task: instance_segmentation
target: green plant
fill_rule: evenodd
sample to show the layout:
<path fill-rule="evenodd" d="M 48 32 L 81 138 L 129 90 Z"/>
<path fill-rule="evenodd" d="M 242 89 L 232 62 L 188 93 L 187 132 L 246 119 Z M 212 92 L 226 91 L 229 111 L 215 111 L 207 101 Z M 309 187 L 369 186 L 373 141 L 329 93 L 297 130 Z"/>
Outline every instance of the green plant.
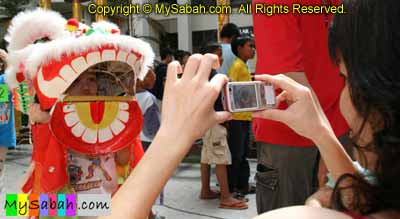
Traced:
<path fill-rule="evenodd" d="M 16 1 L 4 0 L 0 0 L 0 14 L 4 15 L 8 17 L 12 17 L 16 15 L 19 12 L 27 8 L 33 2 L 29 0 L 20 0 Z"/>

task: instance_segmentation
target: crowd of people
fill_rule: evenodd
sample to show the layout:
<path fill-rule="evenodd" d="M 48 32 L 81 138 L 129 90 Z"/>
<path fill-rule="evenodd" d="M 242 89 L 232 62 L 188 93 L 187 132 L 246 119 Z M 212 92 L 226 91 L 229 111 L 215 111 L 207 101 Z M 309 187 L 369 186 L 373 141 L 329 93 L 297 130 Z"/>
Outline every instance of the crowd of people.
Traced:
<path fill-rule="evenodd" d="M 329 4 L 338 5 L 343 3 L 347 13 L 342 15 L 321 14 L 312 16 L 291 14 L 276 16 L 253 14 L 254 37 L 241 34 L 238 26 L 232 23 L 225 24 L 220 33 L 221 43 L 208 42 L 198 55 L 182 50 L 161 49 L 160 54 L 161 62 L 154 66 L 147 66 L 143 77 L 138 76 L 128 80 L 131 88 L 116 96 L 134 95 L 142 118 L 134 122 L 140 127 L 137 138 L 132 138 L 133 146 L 89 156 L 78 153 L 71 149 L 66 150 L 69 181 L 62 187 L 57 188 L 57 192 L 112 193 L 112 215 L 103 218 L 155 218 L 152 207 L 164 186 L 196 140 L 202 138 L 200 169 L 201 177 L 200 199 L 219 199 L 219 208 L 239 210 L 248 208 L 248 194 L 256 194 L 257 218 L 302 218 L 385 219 L 400 218 L 399 185 L 399 127 L 398 92 L 400 86 L 398 68 L 400 56 L 399 35 L 396 21 L 400 20 L 400 3 L 395 0 L 331 0 Z M 220 93 L 227 81 L 249 81 L 253 80 L 271 84 L 277 89 L 277 108 L 253 112 L 230 113 L 223 110 Z M 12 92 L 0 95 L 0 192 L 3 188 L 4 162 L 8 147 L 15 147 Z M 69 96 L 97 96 L 99 72 L 117 72 L 111 65 L 93 66 L 83 71 L 62 94 Z M 37 101 L 30 106 L 29 114 L 33 135 L 50 123 L 53 115 Z M 250 169 L 247 157 L 249 148 L 250 132 L 254 133 L 257 149 L 256 186 L 249 183 Z M 210 167 L 214 165 L 220 191 L 213 190 L 210 183 Z M 102 180 L 101 187 L 82 188 L 93 177 Z M 247 62 L 254 57 L 257 51 L 257 62 L 255 72 L 250 72 Z M 2 70 L 6 67 L 7 54 L 1 50 Z M 45 148 L 44 143 L 33 136 L 35 147 Z M 253 4 L 268 2 L 265 0 L 253 0 Z M 5 84 L 4 76 L 0 76 L 0 85 Z M 43 157 L 36 152 L 34 160 Z M 322 4 L 317 0 L 313 0 L 310 4 Z M 130 72 L 129 68 L 118 71 Z M 83 109 L 81 105 L 72 107 Z"/>

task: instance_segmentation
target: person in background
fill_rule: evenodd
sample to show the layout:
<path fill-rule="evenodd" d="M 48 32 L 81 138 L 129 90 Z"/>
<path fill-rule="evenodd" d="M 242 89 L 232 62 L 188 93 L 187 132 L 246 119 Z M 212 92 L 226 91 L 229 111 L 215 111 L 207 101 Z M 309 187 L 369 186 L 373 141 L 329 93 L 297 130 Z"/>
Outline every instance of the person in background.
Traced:
<path fill-rule="evenodd" d="M 5 164 L 8 148 L 12 148 L 16 146 L 16 137 L 14 121 L 14 109 L 12 99 L 12 94 L 5 82 L 5 77 L 4 72 L 6 65 L 7 54 L 4 50 L 0 49 L 0 193 L 4 193 L 4 178 Z"/>
<path fill-rule="evenodd" d="M 349 128 L 339 109 L 340 92 L 344 86 L 344 80 L 339 75 L 339 68 L 331 63 L 328 52 L 328 29 L 332 14 L 320 14 L 312 16 L 289 13 L 270 17 L 260 14 L 253 14 L 254 34 L 257 47 L 257 55 L 256 74 L 283 74 L 312 89 L 314 95 L 319 100 L 324 111 L 331 124 L 333 129 L 344 145 L 348 145 L 348 136 Z M 317 190 L 319 186 L 325 185 L 326 169 L 322 162 L 319 166 L 320 157 L 317 146 L 310 140 L 299 135 L 284 124 L 262 118 L 254 118 L 253 123 L 253 131 L 257 145 L 257 155 L 258 161 L 256 177 L 257 187 L 256 201 L 258 214 L 281 207 L 304 204 L 308 196 Z M 286 4 L 290 6 L 299 1 L 289 0 L 284 3 L 280 0 L 253 0 L 253 4 L 261 3 L 276 4 Z M 312 5 L 330 4 L 335 5 L 340 4 L 341 0 L 311 0 L 303 4 Z M 287 109 L 287 103 L 280 103 L 279 109 Z"/>
<path fill-rule="evenodd" d="M 179 62 L 182 66 L 182 68 L 184 68 L 186 63 L 188 59 L 191 54 L 190 52 L 182 50 L 177 50 L 174 56 L 177 61 L 179 61 Z"/>
<path fill-rule="evenodd" d="M 247 209 L 248 207 L 245 201 L 233 198 L 229 188 L 226 166 L 231 164 L 231 155 L 227 140 L 227 133 L 226 124 L 218 124 L 208 130 L 203 137 L 203 143 L 201 155 L 201 181 L 202 185 L 200 197 L 202 199 L 209 199 L 220 198 L 219 208 L 234 209 L 238 210 L 243 209 Z M 217 43 L 210 43 L 201 50 L 203 54 L 209 53 L 217 55 L 219 58 L 220 64 L 223 63 L 221 46 Z M 217 192 L 210 189 L 210 165 L 216 165 L 216 174 L 220 189 L 220 193 Z M 214 111 L 223 111 L 222 101 L 220 97 L 218 97 L 214 105 Z M 213 69 L 210 76 L 210 79 L 218 73 Z"/>
<path fill-rule="evenodd" d="M 143 80 L 137 80 L 136 87 L 136 98 L 141 109 L 144 118 L 144 122 L 142 131 L 140 135 L 140 138 L 142 142 L 143 147 L 145 151 L 147 150 L 159 128 L 160 124 L 160 110 L 157 104 L 157 100 L 155 96 L 150 92 L 148 90 L 153 88 L 156 80 L 155 75 L 153 68 L 150 68 L 148 72 Z"/>
<path fill-rule="evenodd" d="M 147 90 L 154 87 L 155 81 L 155 75 L 154 71 L 152 67 L 150 67 L 147 74 L 143 80 L 137 80 L 136 85 L 136 98 L 143 115 L 144 121 L 142 130 L 140 134 L 140 138 L 144 151 L 146 151 L 152 142 L 160 126 L 160 122 L 161 118 L 159 106 L 158 106 L 156 97 L 150 92 Z M 163 218 L 164 217 L 154 214 L 152 209 L 149 214 L 149 219 Z M 163 190 L 160 195 L 160 198 L 163 197 Z"/>
<path fill-rule="evenodd" d="M 167 48 L 160 50 L 161 62 L 155 69 L 156 79 L 154 87 L 149 91 L 154 94 L 157 98 L 160 102 L 163 98 L 164 85 L 166 77 L 167 67 L 168 64 L 174 60 L 174 53 L 171 49 Z"/>
<path fill-rule="evenodd" d="M 232 157 L 232 164 L 228 168 L 228 179 L 231 192 L 236 192 L 238 198 L 243 198 L 247 194 L 251 194 L 255 193 L 255 187 L 249 185 L 250 169 L 249 164 L 246 157 L 249 149 L 250 131 L 251 113 L 247 112 L 233 113 L 233 120 L 229 122 L 228 137 L 228 142 Z M 237 57 L 232 64 L 228 72 L 228 76 L 230 80 L 235 82 L 242 81 L 251 81 L 251 75 L 246 64 L 247 60 L 254 57 L 255 52 L 253 39 L 248 36 L 239 36 L 232 40 L 231 46 L 233 54 Z"/>
<path fill-rule="evenodd" d="M 231 47 L 231 43 L 234 38 L 240 35 L 240 33 L 239 29 L 237 25 L 232 23 L 228 23 L 223 26 L 223 27 L 220 33 L 220 37 L 222 49 L 222 54 L 224 62 L 223 62 L 221 66 L 216 72 L 221 73 L 227 75 L 230 68 L 232 64 L 237 57 L 233 54 Z"/>

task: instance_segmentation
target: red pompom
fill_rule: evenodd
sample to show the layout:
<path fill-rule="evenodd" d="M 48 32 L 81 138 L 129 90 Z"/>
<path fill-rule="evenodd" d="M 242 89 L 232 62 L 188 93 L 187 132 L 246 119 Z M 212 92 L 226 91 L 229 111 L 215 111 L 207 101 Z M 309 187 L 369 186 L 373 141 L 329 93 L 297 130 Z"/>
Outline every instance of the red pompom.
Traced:
<path fill-rule="evenodd" d="M 16 78 L 19 83 L 20 83 L 25 80 L 25 77 L 22 72 L 20 72 L 16 74 Z"/>
<path fill-rule="evenodd" d="M 111 29 L 111 33 L 114 34 L 119 33 L 119 30 L 115 29 Z"/>
<path fill-rule="evenodd" d="M 73 18 L 72 18 L 67 21 L 67 25 L 76 26 L 74 27 L 79 27 L 79 23 L 78 20 L 77 20 Z"/>

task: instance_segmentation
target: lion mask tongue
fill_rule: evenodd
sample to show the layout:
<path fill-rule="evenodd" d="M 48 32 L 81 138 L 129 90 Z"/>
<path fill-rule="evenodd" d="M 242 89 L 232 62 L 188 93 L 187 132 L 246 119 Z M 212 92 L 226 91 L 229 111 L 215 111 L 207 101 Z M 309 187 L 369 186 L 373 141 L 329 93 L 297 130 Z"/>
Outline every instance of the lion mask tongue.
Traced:
<path fill-rule="evenodd" d="M 134 143 L 135 139 L 139 134 L 143 123 L 143 118 L 139 107 L 136 101 L 116 102 L 97 101 L 95 102 L 59 102 L 57 103 L 50 122 L 50 127 L 55 138 L 65 147 L 81 153 L 90 154 L 101 154 L 114 152 Z"/>
<path fill-rule="evenodd" d="M 99 125 L 102 120 L 102 119 L 104 115 L 104 111 L 105 103 L 103 102 L 90 102 L 90 110 L 91 118 L 94 124 Z"/>

